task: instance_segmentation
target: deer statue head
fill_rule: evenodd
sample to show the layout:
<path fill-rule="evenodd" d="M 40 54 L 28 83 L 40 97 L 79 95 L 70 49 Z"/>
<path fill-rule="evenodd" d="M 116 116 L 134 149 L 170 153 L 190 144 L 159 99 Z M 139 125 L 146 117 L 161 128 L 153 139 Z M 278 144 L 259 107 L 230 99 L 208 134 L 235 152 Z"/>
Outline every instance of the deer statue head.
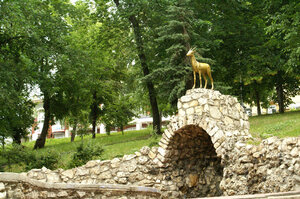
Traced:
<path fill-rule="evenodd" d="M 191 48 L 186 55 L 187 56 L 193 56 L 195 52 L 196 48 L 194 47 L 195 48 Z"/>

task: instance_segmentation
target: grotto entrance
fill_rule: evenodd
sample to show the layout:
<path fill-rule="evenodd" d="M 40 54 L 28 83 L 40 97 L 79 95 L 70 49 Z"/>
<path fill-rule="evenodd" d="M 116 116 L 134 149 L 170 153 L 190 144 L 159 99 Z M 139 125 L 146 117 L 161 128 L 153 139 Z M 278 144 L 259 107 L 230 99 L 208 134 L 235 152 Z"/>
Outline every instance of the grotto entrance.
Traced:
<path fill-rule="evenodd" d="M 207 132 L 200 127 L 195 125 L 187 125 L 174 132 L 172 147 L 173 153 L 171 166 L 173 171 L 173 177 L 177 183 L 177 186 L 184 196 L 188 198 L 197 197 L 219 196 L 223 194 L 219 186 L 223 176 L 223 168 L 221 165 L 221 158 L 217 156 L 216 152 L 210 137 Z M 178 176 L 178 179 L 175 177 Z"/>

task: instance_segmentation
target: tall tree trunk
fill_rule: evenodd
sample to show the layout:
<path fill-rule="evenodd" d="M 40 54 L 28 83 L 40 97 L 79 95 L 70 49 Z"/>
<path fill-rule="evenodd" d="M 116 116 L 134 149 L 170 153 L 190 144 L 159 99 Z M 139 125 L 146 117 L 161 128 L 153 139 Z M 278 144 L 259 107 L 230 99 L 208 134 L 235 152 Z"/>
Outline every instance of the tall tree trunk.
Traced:
<path fill-rule="evenodd" d="M 96 128 L 96 124 L 98 116 L 98 111 L 97 96 L 96 92 L 94 92 L 93 95 L 93 99 L 94 101 L 92 105 L 92 117 L 91 115 L 92 119 L 92 138 L 94 139 L 96 138 L 96 134 L 95 132 Z"/>
<path fill-rule="evenodd" d="M 133 15 L 129 17 L 130 21 L 134 30 L 135 38 L 137 46 L 138 51 L 138 55 L 140 60 L 144 76 L 146 77 L 150 73 L 147 64 L 146 57 L 144 51 L 142 36 L 140 30 L 139 24 L 135 16 Z M 150 102 L 152 110 L 153 122 L 153 130 L 154 130 L 156 134 L 161 134 L 161 127 L 159 111 L 156 96 L 154 86 L 153 84 L 149 79 L 146 83 L 148 90 Z"/>
<path fill-rule="evenodd" d="M 39 137 L 36 141 L 34 147 L 34 149 L 43 148 L 45 144 L 46 138 L 48 133 L 50 121 L 51 120 L 50 105 L 50 98 L 47 92 L 44 92 L 43 106 L 45 114 L 43 126 L 42 131 Z"/>
<path fill-rule="evenodd" d="M 123 136 L 124 134 L 124 126 L 122 124 L 120 127 L 122 134 Z"/>
<path fill-rule="evenodd" d="M 255 97 L 256 101 L 255 99 L 257 108 L 257 114 L 260 115 L 261 115 L 261 110 L 260 101 L 260 97 L 259 92 L 257 86 L 258 86 L 256 82 L 253 84 L 255 84 L 254 87 Z"/>
<path fill-rule="evenodd" d="M 72 143 L 75 139 L 76 134 L 77 130 L 77 119 L 75 119 L 73 127 L 73 131 L 71 135 L 71 141 Z"/>
<path fill-rule="evenodd" d="M 140 60 L 143 73 L 145 77 L 150 74 L 147 64 L 146 55 L 145 57 L 143 42 L 141 33 L 139 23 L 135 15 L 132 15 L 128 18 L 133 28 L 135 37 L 135 41 L 137 46 L 138 55 Z M 161 126 L 159 112 L 156 96 L 154 86 L 152 82 L 148 80 L 147 80 L 146 84 L 148 91 L 152 112 L 153 122 L 153 130 L 154 130 L 156 134 L 161 134 Z M 119 9 L 119 0 L 114 0 L 115 4 Z"/>
<path fill-rule="evenodd" d="M 21 141 L 22 129 L 14 129 L 13 139 L 13 143 L 20 145 L 21 143 Z"/>
<path fill-rule="evenodd" d="M 276 76 L 276 87 L 277 99 L 279 107 L 279 113 L 284 113 L 284 98 L 283 87 L 282 83 L 283 83 L 282 73 L 283 72 L 279 71 Z"/>

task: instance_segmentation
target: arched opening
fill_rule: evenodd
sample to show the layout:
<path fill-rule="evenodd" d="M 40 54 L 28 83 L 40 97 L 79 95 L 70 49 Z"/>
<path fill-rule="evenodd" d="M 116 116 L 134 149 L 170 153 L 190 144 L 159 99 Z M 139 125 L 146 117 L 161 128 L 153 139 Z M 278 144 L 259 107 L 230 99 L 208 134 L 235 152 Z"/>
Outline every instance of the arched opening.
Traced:
<path fill-rule="evenodd" d="M 187 125 L 174 132 L 171 146 L 172 154 L 171 160 L 172 174 L 172 181 L 176 183 L 177 186 L 184 196 L 188 198 L 194 197 L 198 197 L 219 196 L 223 194 L 219 186 L 223 175 L 223 168 L 221 165 L 221 158 L 217 156 L 216 152 L 210 137 L 204 129 L 195 125 Z"/>

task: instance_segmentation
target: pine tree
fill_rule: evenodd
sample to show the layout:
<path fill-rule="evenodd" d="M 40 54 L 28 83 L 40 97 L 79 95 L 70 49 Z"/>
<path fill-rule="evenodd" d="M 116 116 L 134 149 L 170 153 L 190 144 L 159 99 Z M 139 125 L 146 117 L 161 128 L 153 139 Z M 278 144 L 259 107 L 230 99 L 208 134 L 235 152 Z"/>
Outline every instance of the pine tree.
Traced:
<path fill-rule="evenodd" d="M 208 25 L 209 23 L 203 20 L 196 19 L 191 5 L 191 1 L 187 0 L 183 0 L 178 2 L 169 2 L 166 12 L 164 22 L 158 29 L 158 37 L 156 40 L 158 48 L 157 50 L 158 54 L 157 59 L 157 68 L 155 68 L 151 75 L 151 79 L 159 79 L 160 98 L 167 99 L 175 107 L 178 98 L 184 94 L 186 90 L 192 87 L 193 81 L 192 70 L 189 59 L 185 56 L 191 45 L 197 47 L 197 51 L 202 53 L 204 50 L 201 46 L 205 46 L 205 32 L 198 32 L 194 30 L 201 31 L 200 29 Z M 204 35 L 200 37 L 200 33 Z"/>

